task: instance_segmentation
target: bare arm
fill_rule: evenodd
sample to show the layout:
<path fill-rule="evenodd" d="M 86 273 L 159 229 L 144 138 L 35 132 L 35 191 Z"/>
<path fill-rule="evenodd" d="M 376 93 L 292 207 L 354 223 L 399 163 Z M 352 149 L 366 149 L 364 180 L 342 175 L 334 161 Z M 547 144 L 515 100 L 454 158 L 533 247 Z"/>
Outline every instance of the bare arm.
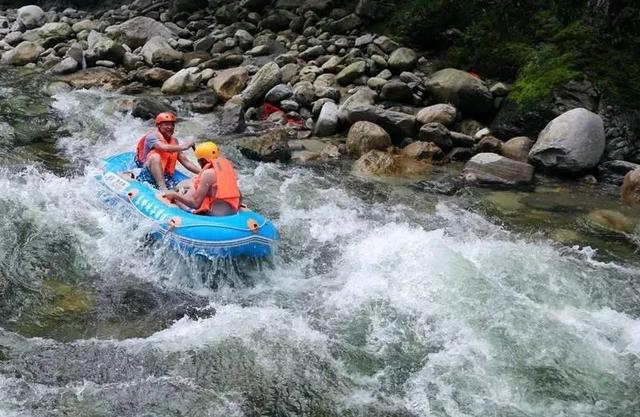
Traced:
<path fill-rule="evenodd" d="M 178 203 L 181 203 L 191 208 L 195 209 L 199 208 L 206 196 L 212 185 L 215 184 L 215 175 L 210 171 L 204 173 L 201 178 L 199 187 L 186 195 L 182 195 L 175 192 L 168 192 L 164 195 L 169 199 Z"/>
<path fill-rule="evenodd" d="M 201 169 L 193 163 L 185 156 L 181 153 L 178 156 L 178 161 L 186 168 L 190 171 L 194 173 L 199 173 Z"/>
<path fill-rule="evenodd" d="M 190 148 L 193 144 L 193 141 L 187 141 L 183 144 L 176 144 L 178 145 L 164 143 L 158 140 L 153 146 L 153 148 L 164 152 L 180 152 Z"/>

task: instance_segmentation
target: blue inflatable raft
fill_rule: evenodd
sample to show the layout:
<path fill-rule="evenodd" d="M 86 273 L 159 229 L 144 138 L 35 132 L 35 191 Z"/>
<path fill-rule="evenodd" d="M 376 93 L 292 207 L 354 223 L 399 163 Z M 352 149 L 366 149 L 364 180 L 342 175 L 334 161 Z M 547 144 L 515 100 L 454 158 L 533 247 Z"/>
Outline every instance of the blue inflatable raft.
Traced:
<path fill-rule="evenodd" d="M 159 224 L 157 235 L 165 240 L 172 246 L 187 254 L 202 255 L 209 257 L 222 257 L 237 256 L 264 257 L 270 255 L 278 238 L 278 233 L 272 222 L 255 212 L 247 209 L 242 209 L 236 214 L 228 216 L 214 216 L 196 215 L 181 209 L 163 198 L 160 192 L 149 184 L 129 178 L 125 173 L 135 171 L 134 152 L 127 152 L 107 158 L 104 162 L 104 172 L 96 178 L 105 188 L 103 195 L 105 201 L 112 203 L 121 200 L 145 217 Z M 179 181 L 190 178 L 177 170 L 173 178 Z"/>

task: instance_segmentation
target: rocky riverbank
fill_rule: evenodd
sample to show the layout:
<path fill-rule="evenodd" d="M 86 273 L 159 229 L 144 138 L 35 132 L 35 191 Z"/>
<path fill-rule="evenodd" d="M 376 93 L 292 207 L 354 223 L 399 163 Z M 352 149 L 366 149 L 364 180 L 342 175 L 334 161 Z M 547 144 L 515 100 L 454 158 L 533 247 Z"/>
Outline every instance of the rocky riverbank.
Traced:
<path fill-rule="evenodd" d="M 237 146 L 246 157 L 266 161 L 294 161 L 304 163 L 321 159 L 352 158 L 354 169 L 369 175 L 418 177 L 434 165 L 455 161 L 467 161 L 460 179 L 466 183 L 510 186 L 534 183 L 534 173 L 568 176 L 620 184 L 624 176 L 640 166 L 628 161 L 616 160 L 617 153 L 611 151 L 613 130 L 626 128 L 615 118 L 602 117 L 594 108 L 585 108 L 584 100 L 562 101 L 561 111 L 543 117 L 546 126 L 540 133 L 524 127 L 518 132 L 518 121 L 507 121 L 504 105 L 511 89 L 505 82 L 483 79 L 476 74 L 451 67 L 433 71 L 428 56 L 404 46 L 387 37 L 365 32 L 369 13 L 366 0 L 337 9 L 327 0 L 246 0 L 226 2 L 178 1 L 155 2 L 140 0 L 116 9 L 90 12 L 68 8 L 44 10 L 34 5 L 0 11 L 0 47 L 2 64 L 40 68 L 52 76 L 49 93 L 67 89 L 98 87 L 127 94 L 133 98 L 121 103 L 122 110 L 147 120 L 160 110 L 169 110 L 178 99 L 192 112 L 210 114 L 213 134 L 241 133 L 249 122 L 276 128 L 259 138 L 237 140 Z M 623 195 L 628 202 L 638 201 L 639 174 L 628 174 Z M 583 92 L 584 85 L 574 87 Z"/>

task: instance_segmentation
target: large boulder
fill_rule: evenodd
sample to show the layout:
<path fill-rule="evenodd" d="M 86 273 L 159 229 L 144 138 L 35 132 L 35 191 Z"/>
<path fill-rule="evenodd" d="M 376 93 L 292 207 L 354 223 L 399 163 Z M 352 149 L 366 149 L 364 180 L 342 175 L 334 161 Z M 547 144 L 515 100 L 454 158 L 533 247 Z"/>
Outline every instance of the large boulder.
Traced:
<path fill-rule="evenodd" d="M 403 113 L 384 109 L 374 105 L 365 105 L 359 104 L 348 109 L 347 114 L 347 118 L 350 123 L 354 123 L 360 121 L 368 121 L 377 124 L 390 134 L 393 139 L 398 142 L 407 137 L 413 137 L 416 129 L 416 123 L 415 116 Z"/>
<path fill-rule="evenodd" d="M 621 197 L 624 202 L 630 204 L 636 204 L 640 203 L 640 168 L 629 172 L 625 175 L 621 190 Z"/>
<path fill-rule="evenodd" d="M 186 68 L 179 71 L 164 82 L 161 88 L 161 92 L 164 94 L 171 95 L 179 94 L 196 91 L 198 89 L 202 79 L 201 74 L 199 74 L 197 68 L 191 67 L 193 68 Z"/>
<path fill-rule="evenodd" d="M 316 136 L 329 136 L 335 133 L 337 129 L 338 123 L 338 108 L 335 103 L 329 101 L 324 104 L 322 108 L 319 116 L 316 122 L 314 131 Z"/>
<path fill-rule="evenodd" d="M 33 29 L 42 26 L 46 21 L 46 16 L 43 10 L 39 7 L 35 5 L 28 5 L 20 8 L 17 10 L 18 15 L 17 17 L 21 27 L 27 29 Z"/>
<path fill-rule="evenodd" d="M 449 104 L 435 104 L 421 109 L 416 115 L 416 120 L 422 124 L 433 123 L 431 122 L 439 123 L 445 126 L 450 126 L 457 119 L 457 112 L 455 107 Z"/>
<path fill-rule="evenodd" d="M 540 134 L 535 144 L 529 153 L 529 161 L 536 165 L 555 171 L 567 173 L 579 173 L 593 168 L 597 165 L 605 150 L 605 136 L 603 122 L 600 116 L 582 108 L 577 108 L 564 113 L 551 121 Z"/>
<path fill-rule="evenodd" d="M 134 100 L 131 112 L 132 116 L 146 120 L 150 120 L 154 119 L 156 115 L 162 112 L 177 112 L 169 103 L 164 100 L 154 99 L 147 97 L 142 97 Z"/>
<path fill-rule="evenodd" d="M 145 44 L 150 39 L 155 36 L 159 36 L 166 39 L 173 39 L 177 36 L 163 24 L 155 20 L 145 16 L 139 16 L 126 21 L 118 25 L 114 25 L 106 28 L 105 32 L 113 37 L 117 41 L 127 44 L 130 48 L 135 49 Z"/>
<path fill-rule="evenodd" d="M 43 48 L 29 41 L 23 41 L 13 49 L 6 52 L 2 55 L 1 63 L 18 66 L 22 66 L 37 60 L 39 56 L 44 50 Z"/>
<path fill-rule="evenodd" d="M 275 161 L 285 162 L 291 159 L 291 151 L 288 142 L 287 132 L 283 129 L 275 129 L 257 138 L 253 138 L 242 141 L 238 141 L 237 147 L 243 155 L 249 159 L 266 162 L 277 162 Z"/>
<path fill-rule="evenodd" d="M 485 119 L 492 115 L 494 110 L 493 103 L 493 98 L 488 88 L 483 84 L 481 80 L 467 72 L 451 68 L 447 68 L 436 72 L 425 82 L 426 88 L 430 95 L 440 102 L 450 103 L 460 110 L 466 116 L 472 116 Z"/>
<path fill-rule="evenodd" d="M 91 31 L 87 39 L 88 46 L 87 55 L 87 60 L 94 62 L 98 60 L 109 60 L 118 63 L 122 63 L 127 50 L 120 44 L 106 36 L 96 31 Z"/>
<path fill-rule="evenodd" d="M 181 52 L 174 50 L 168 42 L 162 37 L 158 36 L 154 36 L 146 42 L 141 51 L 141 53 L 146 63 L 151 66 L 158 66 L 162 68 L 174 70 L 181 69 L 183 61 L 183 55 Z"/>
<path fill-rule="evenodd" d="M 280 83 L 281 79 L 281 73 L 278 65 L 274 62 L 269 62 L 259 69 L 257 73 L 252 77 L 249 83 L 241 94 L 243 100 L 246 106 L 251 106 L 256 105 L 262 100 L 264 96 L 271 88 Z"/>
<path fill-rule="evenodd" d="M 507 158 L 494 153 L 479 153 L 471 158 L 467 163 L 462 173 L 462 177 L 465 182 L 476 184 L 487 184 L 516 185 L 532 183 L 534 168 L 532 165 Z"/>
<path fill-rule="evenodd" d="M 391 139 L 388 133 L 381 127 L 373 123 L 366 121 L 358 121 L 352 125 L 348 132 L 346 144 L 348 153 L 352 156 L 358 157 L 373 149 L 384 150 L 391 146 Z"/>
<path fill-rule="evenodd" d="M 234 96 L 240 93 L 245 87 L 249 78 L 248 70 L 244 67 L 239 67 L 235 68 L 230 68 L 219 72 L 218 75 L 210 80 L 207 85 L 215 91 L 218 97 L 222 102 L 226 102 Z"/>

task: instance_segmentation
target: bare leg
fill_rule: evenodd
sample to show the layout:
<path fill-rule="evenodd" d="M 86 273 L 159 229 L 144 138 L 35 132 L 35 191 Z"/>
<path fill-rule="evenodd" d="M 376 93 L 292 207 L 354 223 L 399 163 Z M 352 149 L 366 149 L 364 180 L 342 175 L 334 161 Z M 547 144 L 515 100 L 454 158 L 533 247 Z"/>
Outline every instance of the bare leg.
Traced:
<path fill-rule="evenodd" d="M 161 162 L 160 156 L 156 154 L 151 154 L 148 158 L 145 165 L 149 170 L 156 182 L 160 191 L 168 191 L 164 178 L 164 171 Z"/>

